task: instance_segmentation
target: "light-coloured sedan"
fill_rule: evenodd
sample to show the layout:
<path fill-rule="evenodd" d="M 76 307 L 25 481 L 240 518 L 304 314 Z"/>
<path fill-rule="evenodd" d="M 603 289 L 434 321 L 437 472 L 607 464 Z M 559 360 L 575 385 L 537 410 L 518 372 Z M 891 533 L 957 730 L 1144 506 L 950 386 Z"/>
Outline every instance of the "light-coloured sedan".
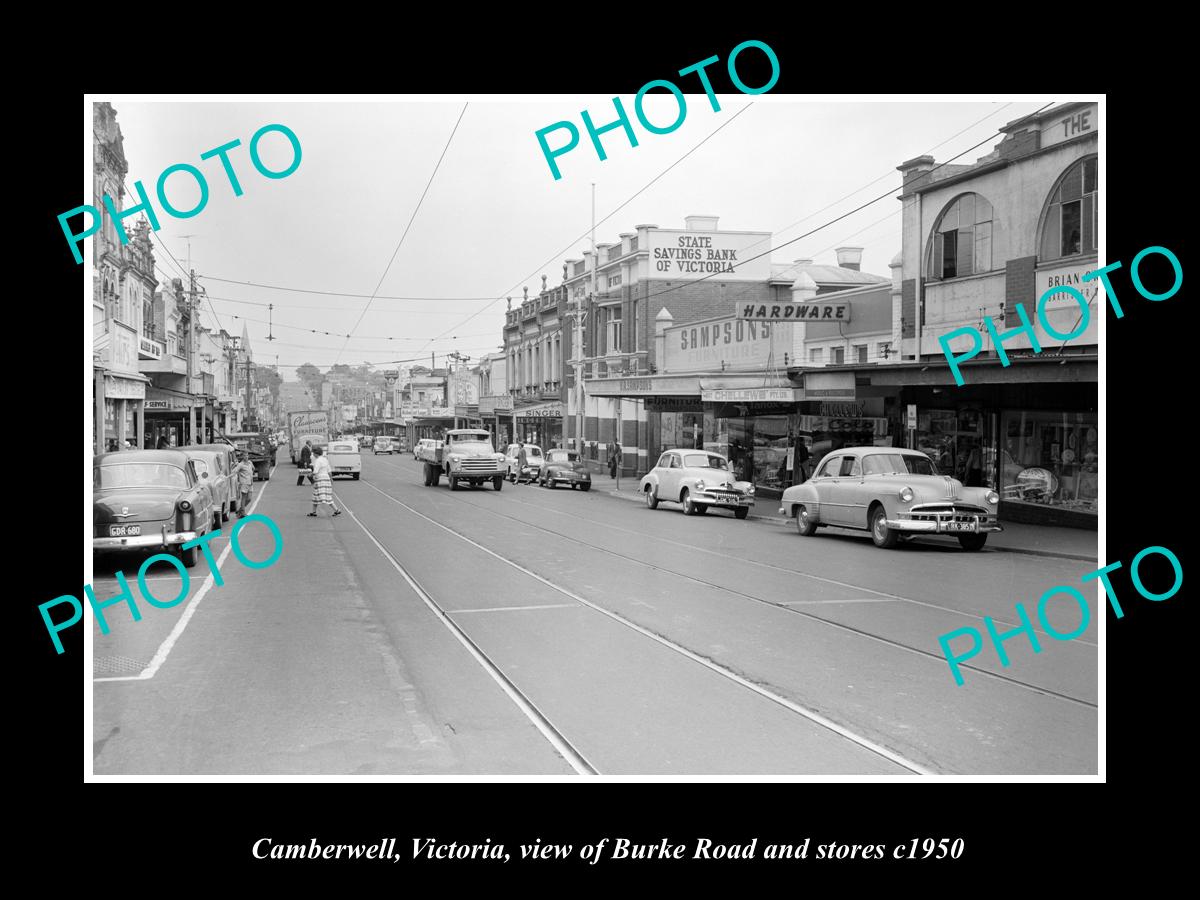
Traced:
<path fill-rule="evenodd" d="M 686 515 L 704 514 L 709 507 L 731 509 L 738 519 L 746 519 L 754 502 L 754 484 L 737 480 L 730 468 L 728 460 L 720 454 L 701 450 L 668 450 L 662 454 L 656 466 L 639 481 L 639 488 L 649 509 L 655 509 L 661 501 L 681 503 Z"/>
<path fill-rule="evenodd" d="M 948 534 L 956 536 L 964 549 L 974 551 L 983 548 L 988 533 L 1004 530 L 997 518 L 999 495 L 987 487 L 965 487 L 959 480 L 940 474 L 930 457 L 915 450 L 884 447 L 850 447 L 827 453 L 808 482 L 784 490 L 779 513 L 795 520 L 800 535 L 811 536 L 822 525 L 869 530 L 877 547 L 891 548 L 902 538 L 920 534 Z"/>
<path fill-rule="evenodd" d="M 350 440 L 335 440 L 330 442 L 327 449 L 327 456 L 331 469 L 331 478 L 340 475 L 347 475 L 356 480 L 360 478 L 362 467 L 360 450 L 356 441 Z"/>

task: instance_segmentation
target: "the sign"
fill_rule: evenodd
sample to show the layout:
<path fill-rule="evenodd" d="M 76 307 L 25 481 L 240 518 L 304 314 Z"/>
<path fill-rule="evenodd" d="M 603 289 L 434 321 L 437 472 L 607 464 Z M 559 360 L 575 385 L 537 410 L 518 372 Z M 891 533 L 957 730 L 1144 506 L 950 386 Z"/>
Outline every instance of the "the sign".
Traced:
<path fill-rule="evenodd" d="M 170 398 L 166 399 L 149 399 L 145 401 L 144 409 L 152 410 L 185 411 L 193 407 L 201 407 L 205 406 L 203 398 Z"/>
<path fill-rule="evenodd" d="M 785 302 L 768 304 L 756 303 L 739 303 L 736 308 L 736 318 L 741 321 L 777 322 L 814 321 L 837 322 L 846 323 L 850 321 L 850 306 L 849 302 L 833 303 L 809 302 Z"/>
<path fill-rule="evenodd" d="M 1042 124 L 1040 145 L 1042 149 L 1074 138 L 1097 133 L 1099 125 L 1097 104 L 1089 104 L 1047 120 Z"/>
<path fill-rule="evenodd" d="M 886 437 L 888 432 L 888 422 L 887 418 L 871 417 L 834 417 L 807 415 L 800 415 L 798 423 L 798 427 L 801 432 L 807 434 L 829 433 L 833 434 L 870 433 L 875 437 Z"/>
<path fill-rule="evenodd" d="M 164 354 L 164 346 L 159 342 L 143 337 L 139 338 L 139 353 L 151 359 L 160 360 Z"/>
<path fill-rule="evenodd" d="M 906 428 L 913 429 L 917 428 L 917 408 L 916 404 L 907 404 L 907 414 L 906 418 L 907 422 Z"/>
<path fill-rule="evenodd" d="M 790 403 L 800 398 L 795 388 L 759 388 L 757 389 L 735 389 L 701 390 L 701 399 L 705 402 L 730 402 L 734 403 L 755 402 Z"/>
<path fill-rule="evenodd" d="M 1025 302 L 1027 310 L 1046 292 L 1054 288 L 1071 288 L 1083 295 L 1088 304 L 1096 300 L 1100 279 L 1096 278 L 1088 281 L 1082 280 L 1085 274 L 1096 269 L 1098 265 L 1095 261 L 1086 264 L 1051 268 L 1035 272 L 1035 294 Z M 1068 307 L 1078 312 L 1079 308 L 1078 302 L 1071 294 L 1063 292 L 1050 295 L 1046 300 L 1045 307 L 1050 310 L 1056 307 Z"/>
<path fill-rule="evenodd" d="M 478 407 L 478 411 L 480 415 L 511 414 L 513 405 L 511 396 L 505 395 L 503 396 L 483 396 L 479 398 Z"/>
<path fill-rule="evenodd" d="M 655 229 L 647 233 L 651 278 L 676 280 L 694 280 L 707 276 L 717 276 L 717 281 L 767 281 L 770 277 L 771 234 L 766 232 L 702 232 Z"/>
<path fill-rule="evenodd" d="M 518 419 L 525 418 L 561 418 L 563 415 L 563 405 L 560 400 L 555 402 L 546 403 L 515 410 L 515 414 Z"/>
<path fill-rule="evenodd" d="M 822 416 L 839 417 L 861 417 L 866 415 L 866 402 L 827 402 L 823 401 L 818 404 L 818 414 Z"/>
<path fill-rule="evenodd" d="M 468 370 L 461 369 L 455 373 L 453 384 L 454 406 L 470 406 L 477 405 L 479 399 L 477 382 Z"/>
<path fill-rule="evenodd" d="M 145 398 L 145 382 L 141 380 L 117 377 L 106 375 L 104 379 L 104 391 L 106 398 L 127 400 L 131 399 L 138 400 Z"/>
<path fill-rule="evenodd" d="M 646 398 L 644 402 L 646 411 L 659 412 L 690 412 L 699 413 L 703 412 L 702 402 L 698 396 L 688 397 L 678 397 L 656 396 Z"/>
<path fill-rule="evenodd" d="M 808 371 L 804 373 L 805 382 L 804 395 L 807 399 L 820 400 L 856 400 L 855 378 L 854 373 L 848 371 L 834 372 Z"/>
<path fill-rule="evenodd" d="M 762 369 L 773 354 L 779 366 L 783 366 L 783 355 L 792 350 L 791 329 L 777 329 L 770 324 L 725 317 L 693 324 L 677 326 L 666 329 L 662 367 L 665 372 L 708 372 Z"/>

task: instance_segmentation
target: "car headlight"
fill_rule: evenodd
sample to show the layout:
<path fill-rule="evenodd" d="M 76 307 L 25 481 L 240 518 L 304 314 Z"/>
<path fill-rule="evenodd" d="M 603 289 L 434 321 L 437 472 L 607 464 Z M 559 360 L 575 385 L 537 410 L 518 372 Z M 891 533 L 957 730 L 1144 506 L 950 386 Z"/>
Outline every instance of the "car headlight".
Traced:
<path fill-rule="evenodd" d="M 696 489 L 703 492 L 706 488 L 704 480 L 698 480 L 696 483 Z"/>
<path fill-rule="evenodd" d="M 755 492 L 755 486 L 752 484 L 750 484 L 747 489 L 746 492 L 747 495 L 753 495 Z"/>
<path fill-rule="evenodd" d="M 993 505 L 997 504 L 1000 498 L 997 492 L 993 491 L 988 491 L 986 498 L 987 502 Z"/>
<path fill-rule="evenodd" d="M 911 487 L 906 486 L 901 489 L 898 495 L 901 501 L 907 503 L 912 501 L 914 497 L 914 492 Z"/>

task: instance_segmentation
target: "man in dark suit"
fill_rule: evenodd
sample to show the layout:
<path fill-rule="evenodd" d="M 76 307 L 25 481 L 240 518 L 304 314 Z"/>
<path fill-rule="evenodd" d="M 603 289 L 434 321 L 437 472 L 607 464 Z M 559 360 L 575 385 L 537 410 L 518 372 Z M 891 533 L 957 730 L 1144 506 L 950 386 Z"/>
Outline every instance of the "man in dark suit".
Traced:
<path fill-rule="evenodd" d="M 312 456 L 312 452 L 311 441 L 306 441 L 305 445 L 300 452 L 299 467 L 302 470 L 311 468 Z M 310 482 L 312 481 L 311 474 L 306 475 L 302 471 L 298 476 L 296 484 L 299 486 L 303 485 L 306 476 Z"/>

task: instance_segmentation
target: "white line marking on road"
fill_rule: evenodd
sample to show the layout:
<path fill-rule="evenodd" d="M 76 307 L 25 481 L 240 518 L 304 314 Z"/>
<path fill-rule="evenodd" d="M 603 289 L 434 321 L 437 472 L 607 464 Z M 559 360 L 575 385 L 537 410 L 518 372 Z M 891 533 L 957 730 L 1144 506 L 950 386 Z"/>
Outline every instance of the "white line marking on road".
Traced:
<path fill-rule="evenodd" d="M 446 531 L 503 563 L 542 583 L 548 587 L 674 651 L 753 692 L 831 731 L 863 748 L 875 753 L 918 775 L 931 776 L 933 772 L 874 741 L 857 734 L 820 714 L 769 690 L 618 614 L 606 609 L 514 562 L 411 507 L 368 482 L 363 482 L 375 491 L 419 517 Z"/>
<path fill-rule="evenodd" d="M 93 683 L 105 682 L 147 680 L 153 677 L 165 661 L 193 615 L 200 602 L 214 584 L 211 570 L 204 582 L 190 600 L 182 615 L 145 669 L 137 675 L 93 678 Z M 233 548 L 230 542 L 221 553 L 216 562 L 218 572 Z M 260 490 L 249 508 L 249 514 L 253 514 L 265 491 L 265 481 L 264 489 Z"/>
<path fill-rule="evenodd" d="M 903 602 L 897 598 L 880 597 L 878 598 L 831 599 L 829 600 L 810 600 L 782 601 L 778 604 L 784 606 L 801 605 L 820 605 L 850 603 L 878 603 Z"/>
<path fill-rule="evenodd" d="M 499 668 L 447 614 L 376 538 L 354 513 L 342 497 L 341 505 L 377 548 L 399 573 L 430 610 L 451 632 L 565 760 L 579 775 L 599 775 L 599 771 L 559 733 L 544 714 L 512 684 Z"/>
<path fill-rule="evenodd" d="M 568 608 L 575 608 L 575 604 L 548 604 L 544 605 L 536 605 L 486 608 L 446 610 L 447 615 L 448 614 L 490 612 L 500 612 Z"/>

